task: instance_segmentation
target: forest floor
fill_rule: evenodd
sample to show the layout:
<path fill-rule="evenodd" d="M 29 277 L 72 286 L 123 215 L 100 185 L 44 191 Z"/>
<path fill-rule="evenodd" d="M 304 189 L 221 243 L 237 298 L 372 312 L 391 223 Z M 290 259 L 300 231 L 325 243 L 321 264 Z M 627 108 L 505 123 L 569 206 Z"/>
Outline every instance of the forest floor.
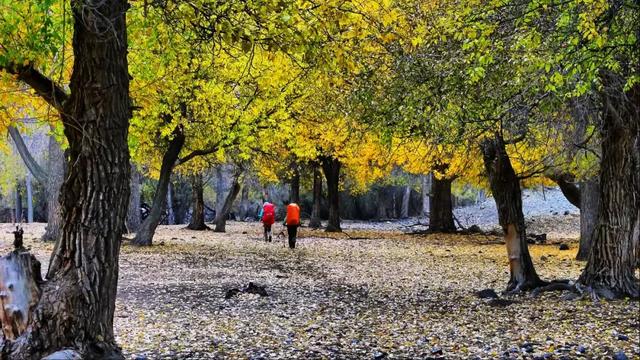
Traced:
<path fill-rule="evenodd" d="M 390 225 L 385 229 L 358 229 L 356 222 L 346 225 L 350 237 L 302 228 L 297 250 L 291 251 L 284 246 L 285 237 L 277 237 L 274 243 L 262 242 L 260 224 L 229 222 L 225 234 L 184 230 L 182 226 L 160 226 L 152 248 L 137 248 L 124 242 L 120 264 L 120 277 L 115 319 L 117 341 L 129 359 L 181 358 L 299 359 L 333 358 L 337 359 L 514 358 L 610 358 L 622 352 L 629 358 L 640 358 L 640 304 L 635 301 L 594 302 L 590 300 L 562 300 L 562 293 L 547 293 L 535 298 L 525 295 L 507 298 L 513 302 L 499 303 L 477 298 L 476 291 L 491 287 L 500 293 L 509 277 L 504 244 L 495 236 L 425 235 L 408 235 Z M 585 264 L 574 260 L 577 246 L 576 239 L 558 239 L 554 244 L 529 246 L 538 272 L 543 279 L 576 279 Z M 37 240 L 44 231 L 44 224 L 26 225 L 25 243 L 42 262 L 45 271 L 52 246 Z M 229 299 L 224 296 L 229 289 L 246 287 L 250 282 L 264 286 L 269 296 L 241 293 Z M 11 249 L 10 224 L 0 224 L 0 252 L 5 253 Z M 557 242 L 569 243 L 570 250 L 560 251 Z M 275 234 L 284 229 L 276 225 Z"/>

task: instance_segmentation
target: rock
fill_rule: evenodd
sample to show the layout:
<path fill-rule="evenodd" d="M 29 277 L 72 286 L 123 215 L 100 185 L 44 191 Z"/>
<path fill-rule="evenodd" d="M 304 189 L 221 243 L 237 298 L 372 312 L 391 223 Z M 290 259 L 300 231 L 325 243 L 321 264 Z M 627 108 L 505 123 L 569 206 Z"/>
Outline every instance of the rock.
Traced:
<path fill-rule="evenodd" d="M 559 249 L 560 250 L 569 250 L 569 246 L 568 245 L 563 243 L 564 244 L 560 244 Z"/>
<path fill-rule="evenodd" d="M 434 355 L 443 355 L 443 351 L 441 347 L 437 346 L 434 346 L 431 351 L 431 354 Z"/>
<path fill-rule="evenodd" d="M 240 293 L 242 291 L 236 288 L 231 288 L 233 289 L 228 290 L 225 295 L 225 299 L 229 299 L 235 296 Z"/>
<path fill-rule="evenodd" d="M 488 304 L 489 305 L 493 307 L 505 307 L 510 305 L 516 303 L 516 301 L 505 299 L 493 299 L 489 301 Z"/>
<path fill-rule="evenodd" d="M 628 341 L 629 339 L 630 338 L 626 335 L 622 334 L 618 334 L 617 339 L 623 341 Z"/>
<path fill-rule="evenodd" d="M 257 294 L 263 297 L 269 296 L 264 286 L 257 285 L 252 282 L 249 282 L 249 285 L 243 291 L 246 293 Z"/>
<path fill-rule="evenodd" d="M 564 213 L 564 215 L 570 215 L 570 213 L 567 209 Z"/>
<path fill-rule="evenodd" d="M 616 353 L 615 354 L 613 357 L 614 360 L 628 360 L 628 358 L 624 352 L 622 351 L 620 351 Z"/>
<path fill-rule="evenodd" d="M 532 353 L 534 351 L 533 344 L 529 343 L 523 343 L 521 347 L 523 351 L 524 352 L 528 353 Z"/>
<path fill-rule="evenodd" d="M 485 298 L 496 299 L 499 297 L 497 293 L 492 289 L 488 288 L 490 289 L 486 289 L 476 292 L 476 295 L 480 298 L 487 299 Z"/>
<path fill-rule="evenodd" d="M 142 355 L 136 355 L 134 358 L 134 360 L 148 360 L 148 358 L 146 356 Z"/>
<path fill-rule="evenodd" d="M 72 349 L 64 349 L 66 350 L 61 350 L 48 355 L 48 356 L 42 358 L 41 360 L 81 360 L 82 358 L 78 352 Z"/>
<path fill-rule="evenodd" d="M 577 352 L 581 354 L 584 354 L 587 350 L 585 346 L 581 345 L 579 345 L 577 349 Z"/>
<path fill-rule="evenodd" d="M 385 352 L 379 351 L 375 351 L 373 355 L 373 359 L 377 360 L 386 358 L 387 354 Z"/>

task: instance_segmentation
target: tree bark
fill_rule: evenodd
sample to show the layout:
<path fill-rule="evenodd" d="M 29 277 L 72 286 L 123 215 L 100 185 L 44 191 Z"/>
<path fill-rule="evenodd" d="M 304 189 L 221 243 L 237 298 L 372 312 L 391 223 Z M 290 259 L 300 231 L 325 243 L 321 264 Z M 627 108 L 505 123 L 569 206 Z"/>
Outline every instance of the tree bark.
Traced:
<path fill-rule="evenodd" d="M 141 216 L 140 212 L 141 202 L 141 175 L 134 164 L 131 164 L 130 199 L 128 207 L 127 218 L 126 224 L 127 224 L 127 233 L 133 233 L 137 232 L 141 224 Z"/>
<path fill-rule="evenodd" d="M 591 247 L 594 230 L 595 230 L 598 218 L 599 196 L 599 185 L 597 180 L 593 179 L 581 183 L 580 190 L 581 194 L 580 201 L 580 239 L 579 250 L 576 257 L 577 260 L 587 260 Z"/>
<path fill-rule="evenodd" d="M 593 234 L 592 245 L 585 268 L 578 281 L 582 285 L 588 286 L 606 297 L 640 297 L 640 288 L 638 279 L 634 276 L 634 269 L 638 264 L 638 257 L 640 253 L 640 171 L 640 86 L 636 84 L 627 93 L 623 92 L 624 79 L 607 72 L 603 77 L 603 88 L 602 98 L 604 107 L 602 133 L 602 157 L 599 175 L 600 179 L 600 200 L 597 225 Z"/>
<path fill-rule="evenodd" d="M 309 227 L 316 229 L 321 227 L 321 221 L 320 216 L 321 208 L 322 186 L 322 175 L 318 165 L 315 165 L 313 172 L 313 203 Z"/>
<path fill-rule="evenodd" d="M 205 206 L 203 196 L 203 183 L 202 174 L 196 174 L 191 177 L 192 193 L 192 215 L 191 220 L 187 228 L 191 230 L 208 230 L 209 228 L 205 223 Z"/>
<path fill-rule="evenodd" d="M 60 145 L 56 140 L 54 136 L 50 134 L 48 146 L 49 154 L 47 169 L 47 180 L 45 183 L 47 195 L 47 225 L 42 240 L 45 241 L 57 241 L 61 235 L 62 223 L 62 213 L 61 204 L 59 200 L 61 187 L 63 183 L 65 175 L 65 155 Z"/>
<path fill-rule="evenodd" d="M 215 232 L 226 232 L 226 222 L 228 215 L 237 196 L 240 191 L 240 173 L 238 173 L 234 176 L 231 188 L 228 193 L 223 204 L 220 211 L 216 214 L 215 223 Z"/>
<path fill-rule="evenodd" d="M 171 173 L 180 153 L 185 141 L 185 137 L 181 128 L 177 126 L 173 133 L 173 137 L 170 141 L 167 150 L 163 156 L 160 172 L 160 176 L 149 215 L 142 223 L 133 241 L 134 244 L 140 246 L 148 246 L 152 245 L 152 241 L 155 231 L 161 220 L 165 209 L 167 196 L 169 189 Z"/>
<path fill-rule="evenodd" d="M 453 216 L 453 208 L 451 186 L 454 179 L 439 179 L 433 175 L 431 186 L 431 197 L 429 202 L 430 206 L 429 219 L 429 229 L 434 232 L 450 233 L 456 231 Z"/>
<path fill-rule="evenodd" d="M 74 0 L 71 5 L 75 26 L 73 39 L 74 63 L 70 84 L 71 94 L 61 113 L 65 134 L 69 141 L 70 169 L 62 187 L 61 196 L 63 224 L 62 234 L 55 245 L 47 274 L 48 282 L 42 285 L 42 292 L 29 326 L 16 341 L 4 341 L 1 356 L 13 359 L 34 359 L 63 348 L 75 348 L 86 358 L 123 358 L 115 342 L 113 327 L 121 234 L 125 219 L 129 194 L 129 157 L 127 137 L 131 105 L 128 89 L 126 22 L 127 2 L 122 0 L 107 0 L 100 2 Z"/>
<path fill-rule="evenodd" d="M 330 232 L 341 232 L 339 205 L 339 181 L 341 164 L 339 160 L 333 157 L 322 157 L 320 159 L 324 174 L 327 181 L 327 186 L 329 205 L 329 214 L 328 223 L 325 231 Z"/>
<path fill-rule="evenodd" d="M 496 134 L 494 138 L 485 139 L 481 144 L 485 168 L 496 205 L 498 210 L 499 222 L 503 230 L 510 264 L 510 279 L 507 286 L 507 291 L 530 290 L 546 284 L 538 277 L 528 250 L 524 217 L 522 210 L 522 201 L 520 184 L 507 154 L 504 141 L 501 135 Z"/>

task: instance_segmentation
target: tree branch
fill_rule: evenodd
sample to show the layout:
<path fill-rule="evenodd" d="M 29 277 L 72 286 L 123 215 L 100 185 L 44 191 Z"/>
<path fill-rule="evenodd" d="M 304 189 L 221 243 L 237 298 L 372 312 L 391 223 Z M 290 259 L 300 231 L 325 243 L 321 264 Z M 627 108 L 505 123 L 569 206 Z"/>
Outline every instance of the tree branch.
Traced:
<path fill-rule="evenodd" d="M 52 80 L 40 72 L 31 65 L 19 65 L 12 63 L 5 66 L 0 66 L 0 70 L 5 70 L 10 74 L 17 75 L 18 80 L 22 81 L 31 87 L 35 92 L 52 106 L 59 112 L 62 112 L 64 102 L 70 97 L 61 87 Z"/>
<path fill-rule="evenodd" d="M 41 184 L 46 186 L 48 174 L 35 160 L 24 142 L 22 137 L 17 128 L 13 126 L 9 126 L 8 131 L 15 144 L 18 151 L 23 161 L 31 173 Z"/>

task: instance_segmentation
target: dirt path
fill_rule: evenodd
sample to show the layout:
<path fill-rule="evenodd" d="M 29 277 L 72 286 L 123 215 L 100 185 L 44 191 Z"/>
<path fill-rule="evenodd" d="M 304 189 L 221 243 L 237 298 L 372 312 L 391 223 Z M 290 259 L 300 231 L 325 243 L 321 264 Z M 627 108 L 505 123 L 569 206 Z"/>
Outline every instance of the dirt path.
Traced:
<path fill-rule="evenodd" d="M 118 342 L 129 358 L 229 358 L 252 359 L 379 358 L 482 358 L 551 356 L 572 358 L 582 351 L 588 357 L 611 356 L 621 350 L 631 358 L 640 356 L 640 325 L 637 317 L 640 307 L 637 302 L 593 303 L 589 301 L 562 301 L 559 294 L 547 294 L 535 300 L 525 296 L 513 299 L 516 303 L 505 307 L 493 307 L 474 295 L 474 291 L 486 288 L 502 289 L 509 274 L 502 244 L 488 244 L 487 237 L 431 236 L 408 236 L 392 231 L 350 230 L 366 240 L 330 239 L 322 232 L 303 230 L 298 249 L 292 252 L 284 247 L 284 238 L 273 244 L 260 243 L 259 225 L 230 222 L 227 234 L 187 231 L 178 226 L 162 226 L 152 248 L 123 247 L 115 323 Z M 559 251 L 556 246 L 532 246 L 531 252 L 538 271 L 545 278 L 576 278 L 584 264 L 574 261 L 576 243 L 570 251 Z M 38 224 L 27 227 L 26 242 L 41 260 L 47 260 L 51 247 L 35 240 L 45 229 Z M 242 294 L 227 300 L 224 296 L 228 289 L 245 287 L 250 281 L 265 286 L 270 296 Z M 7 226 L 0 225 L 0 245 L 5 253 L 12 241 Z"/>

